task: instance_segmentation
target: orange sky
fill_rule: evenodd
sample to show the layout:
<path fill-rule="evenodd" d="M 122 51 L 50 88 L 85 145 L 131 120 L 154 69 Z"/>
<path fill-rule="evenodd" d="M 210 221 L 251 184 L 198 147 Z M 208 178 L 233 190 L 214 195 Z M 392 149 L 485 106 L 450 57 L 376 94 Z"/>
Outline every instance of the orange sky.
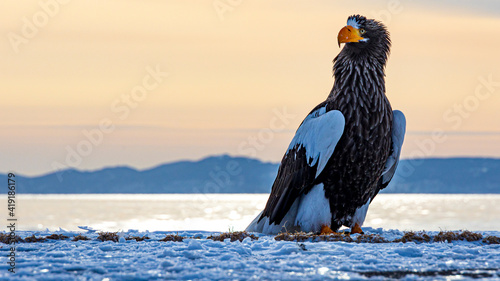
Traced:
<path fill-rule="evenodd" d="M 280 160 L 296 129 L 306 114 L 317 104 L 325 99 L 333 84 L 331 60 L 340 52 L 335 37 L 349 15 L 358 13 L 385 21 L 391 33 L 393 46 L 386 73 L 387 94 L 394 108 L 402 110 L 406 115 L 408 132 L 402 157 L 443 156 L 500 156 L 500 125 L 498 121 L 500 104 L 500 59 L 498 55 L 500 18 L 478 2 L 473 6 L 434 6 L 433 1 L 355 1 L 348 5 L 332 1 L 223 1 L 46 1 L 8 1 L 2 10 L 10 12 L 0 17 L 2 63 L 0 67 L 0 131 L 0 170 L 32 175 L 53 171 L 56 167 L 73 166 L 79 169 L 96 169 L 106 166 L 125 165 L 142 168 L 180 159 L 196 159 L 215 154 L 245 155 L 276 162 Z M 432 136 L 433 131 L 440 131 L 440 136 Z"/>

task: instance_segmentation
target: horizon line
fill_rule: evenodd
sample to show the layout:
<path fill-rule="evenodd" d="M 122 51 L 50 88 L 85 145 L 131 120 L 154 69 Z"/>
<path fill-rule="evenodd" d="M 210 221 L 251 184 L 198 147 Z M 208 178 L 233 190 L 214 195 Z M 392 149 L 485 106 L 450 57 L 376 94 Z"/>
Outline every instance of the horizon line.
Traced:
<path fill-rule="evenodd" d="M 196 159 L 198 160 L 190 159 L 183 159 L 165 162 L 158 164 L 145 168 L 138 168 L 131 165 L 120 165 L 104 166 L 100 168 L 90 169 L 78 169 L 77 167 L 73 167 L 69 166 L 65 169 L 61 170 L 54 170 L 46 172 L 41 173 L 36 175 L 27 175 L 13 171 L 4 171 L 0 172 L 0 174 L 5 175 L 13 173 L 17 176 L 28 178 L 34 178 L 46 176 L 56 173 L 60 172 L 65 173 L 63 172 L 73 171 L 85 173 L 91 173 L 105 170 L 110 169 L 123 168 L 127 168 L 138 172 L 142 172 L 154 169 L 165 165 L 174 164 L 182 162 L 191 162 L 195 163 L 211 158 L 215 158 L 228 157 L 232 159 L 237 158 L 244 158 L 252 160 L 256 160 L 264 163 L 268 163 L 279 166 L 280 162 L 266 161 L 258 158 L 241 155 L 231 155 L 227 153 L 221 154 L 216 154 L 203 157 Z M 500 160 L 500 157 L 495 157 L 481 156 L 444 156 L 426 157 L 418 158 L 420 157 L 410 158 L 401 158 L 400 161 L 407 160 L 418 160 L 441 159 L 477 159 Z"/>

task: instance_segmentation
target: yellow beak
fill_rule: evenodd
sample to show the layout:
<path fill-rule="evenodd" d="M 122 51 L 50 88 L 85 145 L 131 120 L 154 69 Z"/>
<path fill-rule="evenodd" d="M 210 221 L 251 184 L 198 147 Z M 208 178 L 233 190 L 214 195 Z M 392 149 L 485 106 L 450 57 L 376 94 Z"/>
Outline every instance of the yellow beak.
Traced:
<path fill-rule="evenodd" d="M 340 30 L 340 31 L 338 35 L 338 40 L 339 48 L 341 43 L 358 42 L 363 39 L 366 39 L 362 37 L 361 36 L 359 30 L 349 25 L 344 27 Z"/>

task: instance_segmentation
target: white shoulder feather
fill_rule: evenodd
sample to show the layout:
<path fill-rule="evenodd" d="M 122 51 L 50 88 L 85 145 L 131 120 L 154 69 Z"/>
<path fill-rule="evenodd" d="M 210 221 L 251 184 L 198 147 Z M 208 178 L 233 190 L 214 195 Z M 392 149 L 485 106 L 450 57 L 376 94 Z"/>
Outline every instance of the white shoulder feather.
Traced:
<path fill-rule="evenodd" d="M 314 111 L 307 116 L 298 129 L 288 148 L 287 154 L 296 147 L 297 148 L 304 147 L 308 161 L 308 165 L 311 167 L 318 163 L 315 177 L 317 177 L 323 170 L 333 153 L 335 148 L 343 133 L 345 125 L 345 119 L 342 113 L 338 110 L 334 110 L 326 112 L 326 106 Z"/>

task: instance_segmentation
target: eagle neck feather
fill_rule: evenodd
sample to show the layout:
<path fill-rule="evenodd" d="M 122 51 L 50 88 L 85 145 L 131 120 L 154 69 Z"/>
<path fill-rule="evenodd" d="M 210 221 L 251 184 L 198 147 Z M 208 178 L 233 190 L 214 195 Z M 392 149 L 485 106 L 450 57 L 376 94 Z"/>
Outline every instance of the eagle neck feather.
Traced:
<path fill-rule="evenodd" d="M 339 105 L 339 110 L 345 114 L 349 111 L 354 110 L 358 110 L 362 113 L 368 114 L 374 111 L 385 111 L 389 108 L 386 108 L 388 101 L 385 95 L 385 75 L 384 71 L 385 65 L 385 60 L 380 60 L 380 56 L 359 56 L 353 57 L 352 54 L 343 50 L 334 60 L 334 64 L 333 71 L 335 79 L 334 85 L 327 99 Z M 342 108 L 342 105 L 349 105 L 350 108 Z"/>

